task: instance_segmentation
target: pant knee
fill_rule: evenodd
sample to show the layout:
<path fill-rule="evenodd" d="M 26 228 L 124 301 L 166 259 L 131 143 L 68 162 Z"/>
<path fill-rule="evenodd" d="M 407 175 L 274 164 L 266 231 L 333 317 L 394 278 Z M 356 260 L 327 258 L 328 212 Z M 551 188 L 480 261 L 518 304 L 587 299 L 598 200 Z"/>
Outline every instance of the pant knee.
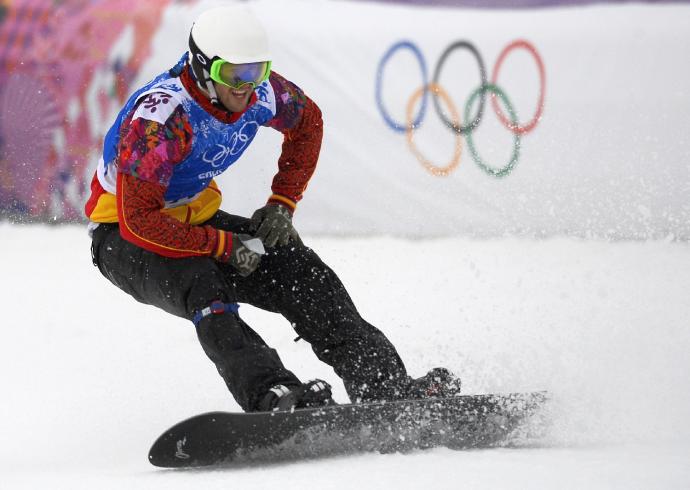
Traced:
<path fill-rule="evenodd" d="M 209 267 L 198 267 L 192 274 L 187 283 L 186 300 L 186 308 L 191 318 L 198 312 L 205 308 L 210 307 L 214 301 L 218 301 L 229 302 L 232 295 L 231 287 L 227 282 L 224 276 L 215 264 L 209 264 Z"/>
<path fill-rule="evenodd" d="M 247 344 L 247 337 L 240 319 L 236 312 L 228 311 L 229 312 L 211 313 L 205 316 L 201 316 L 202 312 L 197 312 L 193 320 L 195 324 L 198 338 L 209 357 L 214 358 L 225 355 L 229 352 L 240 349 Z M 204 309 L 211 308 L 210 306 Z"/>

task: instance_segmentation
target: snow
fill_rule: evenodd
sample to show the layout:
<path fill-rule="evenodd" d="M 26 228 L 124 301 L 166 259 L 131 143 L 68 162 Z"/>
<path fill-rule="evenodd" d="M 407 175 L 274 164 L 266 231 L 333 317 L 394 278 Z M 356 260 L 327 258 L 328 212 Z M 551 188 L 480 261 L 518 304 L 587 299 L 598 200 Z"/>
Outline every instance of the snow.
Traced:
<path fill-rule="evenodd" d="M 146 457 L 149 446 L 162 431 L 182 418 L 206 411 L 238 409 L 198 344 L 191 324 L 135 302 L 106 281 L 90 263 L 88 237 L 82 227 L 16 226 L 2 223 L 2 301 L 6 324 L 0 344 L 0 422 L 0 489 L 144 489 L 281 487 L 418 489 L 432 483 L 437 489 L 474 488 L 687 488 L 690 484 L 690 392 L 687 388 L 690 304 L 690 248 L 687 243 L 506 239 L 482 240 L 455 238 L 408 240 L 388 237 L 344 238 L 305 236 L 305 240 L 339 273 L 363 315 L 391 337 L 414 376 L 441 364 L 462 375 L 467 393 L 548 389 L 553 395 L 547 435 L 528 448 L 454 451 L 444 448 L 407 454 L 370 454 L 207 470 L 161 471 L 149 465 Z M 241 314 L 280 352 L 285 363 L 303 378 L 320 377 L 334 384 L 337 400 L 345 401 L 344 388 L 330 368 L 316 360 L 305 342 L 293 343 L 294 333 L 282 317 L 242 305 Z"/>

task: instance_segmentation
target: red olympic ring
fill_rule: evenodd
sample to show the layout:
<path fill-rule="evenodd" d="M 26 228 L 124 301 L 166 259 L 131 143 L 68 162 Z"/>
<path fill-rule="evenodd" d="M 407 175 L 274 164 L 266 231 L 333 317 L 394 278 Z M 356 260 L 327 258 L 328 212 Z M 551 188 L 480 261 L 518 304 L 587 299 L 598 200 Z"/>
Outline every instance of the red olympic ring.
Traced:
<path fill-rule="evenodd" d="M 492 103 L 495 112 L 503 125 L 515 134 L 525 134 L 531 131 L 537 125 L 541 118 L 544 105 L 545 91 L 545 70 L 543 62 L 535 47 L 526 40 L 516 40 L 505 47 L 499 56 L 493 68 L 492 84 L 497 85 L 498 74 L 502 64 L 507 56 L 513 49 L 522 48 L 526 49 L 533 57 L 537 65 L 539 71 L 540 85 L 540 93 L 536 111 L 532 119 L 524 125 L 514 124 L 504 114 L 498 103 L 495 93 L 491 95 Z"/>

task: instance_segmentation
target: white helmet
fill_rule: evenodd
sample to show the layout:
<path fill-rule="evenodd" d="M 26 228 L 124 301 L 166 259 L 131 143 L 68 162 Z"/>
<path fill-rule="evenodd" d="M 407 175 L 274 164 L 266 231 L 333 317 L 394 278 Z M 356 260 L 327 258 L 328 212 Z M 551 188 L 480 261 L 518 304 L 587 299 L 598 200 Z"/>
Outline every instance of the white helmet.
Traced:
<path fill-rule="evenodd" d="M 236 64 L 270 61 L 272 57 L 270 53 L 267 33 L 264 28 L 248 7 L 243 5 L 234 5 L 214 8 L 202 13 L 196 20 L 191 29 L 189 39 L 189 58 L 192 69 L 200 87 L 208 91 L 211 95 L 212 100 L 216 103 L 217 99 L 210 76 L 211 65 L 214 60 L 219 58 L 225 61 Z"/>

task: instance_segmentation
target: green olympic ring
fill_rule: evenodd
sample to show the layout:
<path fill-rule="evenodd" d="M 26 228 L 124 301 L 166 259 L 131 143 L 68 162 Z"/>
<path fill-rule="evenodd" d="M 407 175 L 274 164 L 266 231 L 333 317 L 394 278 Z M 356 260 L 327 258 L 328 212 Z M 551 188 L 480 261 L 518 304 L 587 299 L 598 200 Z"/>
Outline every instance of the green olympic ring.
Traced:
<path fill-rule="evenodd" d="M 517 163 L 519 158 L 520 140 L 520 132 L 513 132 L 514 137 L 513 152 L 508 164 L 501 168 L 495 168 L 488 165 L 483 161 L 475 147 L 472 136 L 472 130 L 464 135 L 466 139 L 469 150 L 478 166 L 488 174 L 498 178 L 508 176 Z M 496 85 L 488 83 L 477 88 L 470 96 L 465 106 L 464 116 L 465 120 L 469 120 L 471 109 L 476 99 L 481 93 L 482 97 L 487 91 L 499 97 L 507 109 L 511 123 L 516 127 L 518 123 L 518 117 L 513 107 L 505 93 Z"/>

